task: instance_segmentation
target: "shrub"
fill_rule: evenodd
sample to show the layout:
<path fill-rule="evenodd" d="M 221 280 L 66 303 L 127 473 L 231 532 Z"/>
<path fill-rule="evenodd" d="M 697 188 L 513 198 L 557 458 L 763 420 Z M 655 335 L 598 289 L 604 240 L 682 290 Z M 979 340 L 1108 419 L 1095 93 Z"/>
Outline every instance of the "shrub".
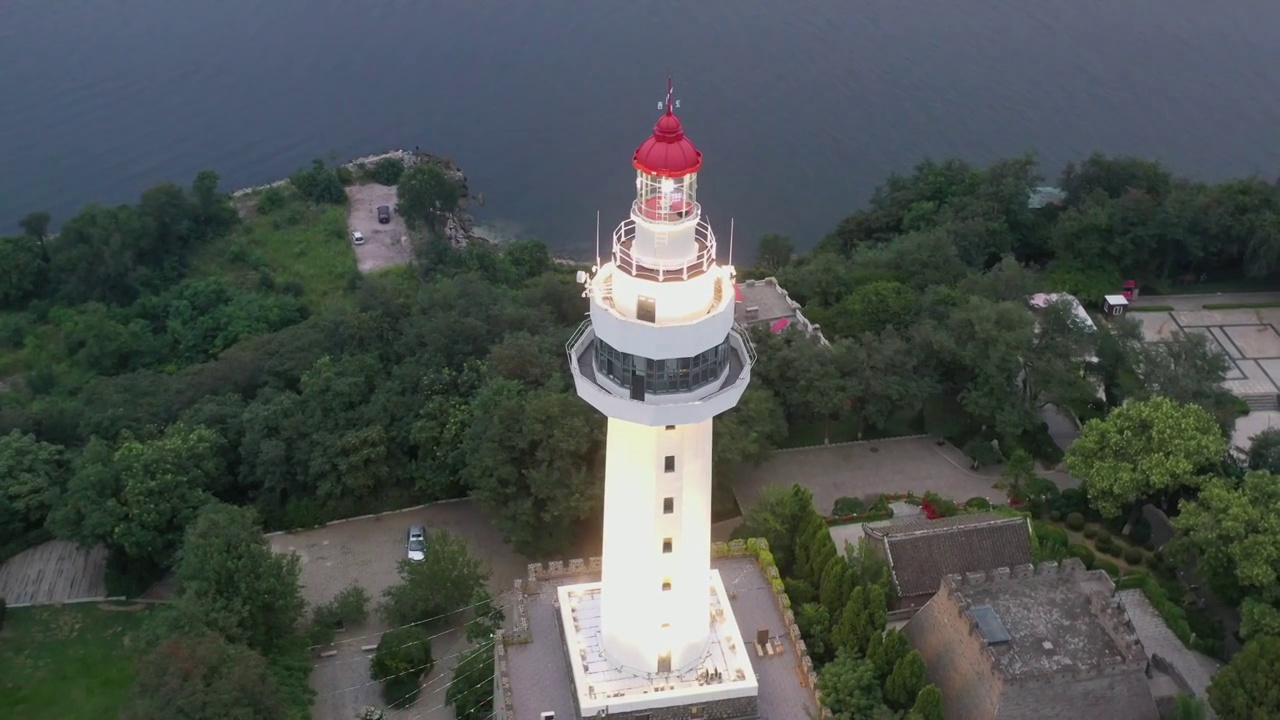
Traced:
<path fill-rule="evenodd" d="M 852 497 L 840 497 L 835 502 L 833 508 L 832 515 L 836 517 L 840 517 L 859 514 L 866 510 L 866 505 L 860 498 Z"/>
<path fill-rule="evenodd" d="M 1155 553 L 1152 553 L 1145 556 L 1144 563 L 1150 568 L 1158 572 L 1165 570 L 1164 564 L 1159 555 Z"/>
<path fill-rule="evenodd" d="M 7 616 L 7 605 L 6 600 L 2 597 L 0 597 L 0 630 L 3 630 L 6 614 Z"/>
<path fill-rule="evenodd" d="M 1084 526 L 1084 518 L 1082 514 L 1077 512 L 1073 512 L 1065 516 L 1065 524 L 1071 529 L 1077 531 L 1081 530 Z"/>
<path fill-rule="evenodd" d="M 420 688 L 418 680 L 432 669 L 434 662 L 431 645 L 431 637 L 422 625 L 412 625 L 389 631 L 383 634 L 370 664 L 370 674 L 374 680 L 384 682 L 383 695 L 388 704 L 406 705 L 414 702 Z"/>
<path fill-rule="evenodd" d="M 1105 547 L 1099 547 L 1100 551 L 1109 556 L 1117 558 L 1121 557 L 1123 554 L 1124 548 L 1113 542 L 1107 542 Z"/>
<path fill-rule="evenodd" d="M 1049 520 L 1056 522 L 1061 521 L 1062 517 L 1061 513 L 1056 510 L 1051 510 L 1049 513 Z"/>
<path fill-rule="evenodd" d="M 1066 532 L 1060 528 L 1045 522 L 1036 521 L 1032 523 L 1032 530 L 1041 545 L 1054 544 L 1064 547 L 1068 547 L 1069 539 Z"/>
<path fill-rule="evenodd" d="M 1084 537 L 1091 539 L 1095 538 L 1098 534 L 1099 530 L 1098 526 L 1093 524 L 1087 524 L 1083 529 L 1083 533 Z"/>
<path fill-rule="evenodd" d="M 1096 538 L 1100 542 L 1110 542 L 1112 539 L 1112 535 L 1109 531 L 1104 528 L 1098 528 Z"/>
<path fill-rule="evenodd" d="M 1067 547 L 1068 553 L 1072 556 L 1080 559 L 1087 569 L 1093 569 L 1096 564 L 1096 555 L 1091 549 L 1084 545 L 1072 544 Z"/>
<path fill-rule="evenodd" d="M 985 497 L 973 497 L 965 501 L 964 506 L 969 509 L 978 510 L 988 510 L 992 507 L 990 502 Z"/>
<path fill-rule="evenodd" d="M 370 180 L 379 184 L 390 186 L 398 184 L 405 170 L 403 161 L 396 158 L 388 157 L 380 160 L 367 170 L 367 175 Z"/>
<path fill-rule="evenodd" d="M 1123 554 L 1124 560 L 1131 565 L 1137 565 L 1141 564 L 1144 558 L 1145 554 L 1141 549 L 1134 547 L 1124 548 Z"/>
<path fill-rule="evenodd" d="M 259 196 L 257 207 L 257 212 L 264 215 L 269 214 L 283 207 L 286 203 L 286 195 L 280 186 L 273 186 L 263 190 Z"/>
<path fill-rule="evenodd" d="M 1119 568 L 1115 563 L 1108 560 L 1100 560 L 1096 562 L 1095 568 L 1100 569 L 1104 571 L 1113 578 L 1116 578 L 1120 576 L 1120 572 Z"/>
<path fill-rule="evenodd" d="M 994 448 L 989 440 L 975 439 L 965 444 L 963 452 L 975 462 L 979 467 L 983 467 L 995 465 L 1002 463 L 1004 459 L 1000 452 Z"/>

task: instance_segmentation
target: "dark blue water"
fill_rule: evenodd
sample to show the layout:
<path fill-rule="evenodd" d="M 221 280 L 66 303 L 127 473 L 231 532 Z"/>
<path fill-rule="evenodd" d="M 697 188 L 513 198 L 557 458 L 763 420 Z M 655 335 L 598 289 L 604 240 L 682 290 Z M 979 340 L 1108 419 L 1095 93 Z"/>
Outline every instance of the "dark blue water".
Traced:
<path fill-rule="evenodd" d="M 415 147 L 456 158 L 488 201 L 482 217 L 512 221 L 564 252 L 590 248 L 597 208 L 607 229 L 623 217 L 633 185 L 629 156 L 650 130 L 668 71 L 675 73 L 685 128 L 707 156 L 700 196 L 722 236 L 735 216 L 739 240 L 778 230 L 809 246 L 866 198 L 888 172 L 907 170 L 923 156 L 962 156 L 978 163 L 1034 149 L 1050 174 L 1094 150 L 1157 157 L 1179 172 L 1207 180 L 1252 173 L 1280 176 L 1280 3 L 1270 0 L 806 0 L 597 1 L 567 0 L 221 0 L 204 4 L 163 0 L 5 0 L 0 3 L 0 232 L 8 232 L 27 210 L 46 209 L 63 219 L 87 201 L 126 202 L 158 180 L 188 181 L 199 169 L 216 168 L 229 188 L 266 182 L 331 151 L 344 159 L 391 147 Z"/>

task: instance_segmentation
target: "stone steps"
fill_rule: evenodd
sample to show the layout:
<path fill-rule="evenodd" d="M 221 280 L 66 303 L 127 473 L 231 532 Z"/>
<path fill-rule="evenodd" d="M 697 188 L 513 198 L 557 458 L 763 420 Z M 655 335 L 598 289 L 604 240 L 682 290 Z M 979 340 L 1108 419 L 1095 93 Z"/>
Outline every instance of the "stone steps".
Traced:
<path fill-rule="evenodd" d="M 1242 395 L 1241 397 L 1252 411 L 1273 411 L 1280 410 L 1280 395 L 1268 393 Z"/>

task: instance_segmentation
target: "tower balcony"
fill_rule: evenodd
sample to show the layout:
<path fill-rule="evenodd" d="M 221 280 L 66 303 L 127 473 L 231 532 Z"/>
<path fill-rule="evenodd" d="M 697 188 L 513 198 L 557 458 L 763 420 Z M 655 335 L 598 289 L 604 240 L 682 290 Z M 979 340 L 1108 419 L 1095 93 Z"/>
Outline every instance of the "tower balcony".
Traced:
<path fill-rule="evenodd" d="M 750 381 L 750 371 L 756 359 L 754 347 L 743 329 L 735 326 L 728 332 L 722 356 L 718 346 L 699 357 L 655 361 L 640 357 L 625 356 L 620 362 L 617 352 L 598 339 L 591 322 L 587 320 L 580 325 L 566 345 L 577 394 L 606 416 L 652 427 L 698 423 L 725 412 L 737 404 Z M 648 373 L 634 370 L 638 363 L 645 363 Z M 700 378 L 712 368 L 714 373 L 708 382 Z M 662 363 L 661 369 L 654 373 L 653 363 Z M 629 378 L 629 385 L 623 384 Z"/>
<path fill-rule="evenodd" d="M 616 267 L 634 277 L 661 282 L 682 281 L 700 276 L 716 265 L 716 240 L 710 225 L 695 210 L 687 223 L 673 226 L 649 224 L 642 219 L 638 222 L 633 208 L 633 217 L 620 223 L 613 233 L 613 260 Z"/>

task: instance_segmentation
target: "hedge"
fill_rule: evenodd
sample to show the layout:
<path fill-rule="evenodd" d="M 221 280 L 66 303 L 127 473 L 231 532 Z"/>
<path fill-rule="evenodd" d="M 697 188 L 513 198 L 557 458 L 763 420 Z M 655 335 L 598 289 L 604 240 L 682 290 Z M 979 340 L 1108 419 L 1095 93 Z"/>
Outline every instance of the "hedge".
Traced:
<path fill-rule="evenodd" d="M 1100 542 L 1108 542 L 1112 540 L 1112 535 L 1109 531 L 1104 528 L 1098 527 L 1096 535 L 1096 539 Z"/>
<path fill-rule="evenodd" d="M 1089 524 L 1084 527 L 1082 532 L 1085 538 L 1093 539 L 1098 535 L 1099 529 L 1097 525 Z"/>
<path fill-rule="evenodd" d="M 1083 515 L 1077 512 L 1072 512 L 1067 515 L 1065 519 L 1066 525 L 1071 529 L 1077 531 L 1081 530 L 1084 526 L 1085 523 Z"/>
<path fill-rule="evenodd" d="M 1123 556 L 1127 564 L 1134 565 L 1142 564 L 1145 554 L 1140 548 L 1130 547 L 1123 550 Z"/>
<path fill-rule="evenodd" d="M 1080 559 L 1087 569 L 1094 570 L 1096 563 L 1096 554 L 1087 546 L 1076 544 L 1067 545 L 1068 554 L 1072 556 Z"/>
<path fill-rule="evenodd" d="M 975 496 L 965 501 L 964 507 L 971 509 L 982 510 L 990 510 L 992 506 L 989 500 L 983 497 Z"/>
<path fill-rule="evenodd" d="M 1032 530 L 1036 537 L 1042 545 L 1047 544 L 1055 544 L 1065 547 L 1069 544 L 1069 539 L 1066 531 L 1047 522 L 1033 521 L 1032 526 Z"/>
<path fill-rule="evenodd" d="M 1103 570 L 1114 579 L 1120 577 L 1120 569 L 1115 563 L 1108 560 L 1098 560 L 1095 565 L 1095 569 Z"/>

